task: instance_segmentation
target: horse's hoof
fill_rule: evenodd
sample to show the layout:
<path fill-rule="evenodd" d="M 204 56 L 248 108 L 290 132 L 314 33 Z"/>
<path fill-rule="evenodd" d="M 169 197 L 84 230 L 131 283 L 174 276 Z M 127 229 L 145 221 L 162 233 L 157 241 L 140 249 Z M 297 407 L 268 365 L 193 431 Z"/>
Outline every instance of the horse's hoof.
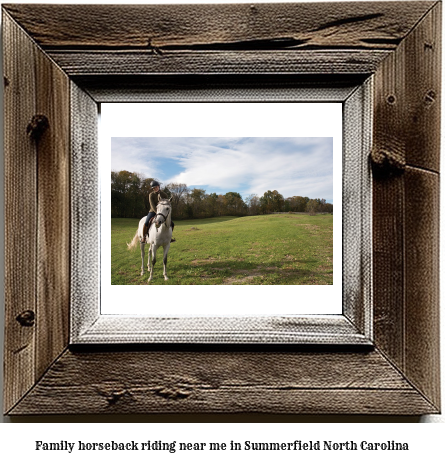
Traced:
<path fill-rule="evenodd" d="M 145 275 L 144 274 L 143 270 L 141 273 L 141 276 Z"/>
<path fill-rule="evenodd" d="M 167 276 L 164 277 L 164 278 L 166 282 L 169 278 Z"/>

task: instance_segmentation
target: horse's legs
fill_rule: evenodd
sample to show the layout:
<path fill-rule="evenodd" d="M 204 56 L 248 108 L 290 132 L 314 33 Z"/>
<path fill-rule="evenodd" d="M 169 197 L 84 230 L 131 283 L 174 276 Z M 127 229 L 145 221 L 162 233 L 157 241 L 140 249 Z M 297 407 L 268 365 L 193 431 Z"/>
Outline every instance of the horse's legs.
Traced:
<path fill-rule="evenodd" d="M 150 273 L 151 265 L 151 243 L 149 246 L 148 254 L 147 265 L 147 269 L 148 273 Z"/>
<path fill-rule="evenodd" d="M 150 243 L 148 254 L 148 264 L 147 264 L 149 276 L 148 283 L 152 278 L 152 271 L 153 273 L 152 266 L 152 246 Z"/>
<path fill-rule="evenodd" d="M 150 275 L 148 281 L 149 283 L 152 279 L 154 266 L 156 262 L 156 253 L 157 249 L 155 245 L 154 244 L 150 244 L 149 255 L 149 267 Z"/>
<path fill-rule="evenodd" d="M 168 252 L 170 247 L 170 243 L 168 243 L 165 247 L 164 245 L 163 262 L 163 271 L 164 279 L 167 280 L 168 280 L 167 273 L 167 260 Z"/>
<path fill-rule="evenodd" d="M 141 258 L 142 262 L 141 267 L 141 276 L 145 275 L 144 274 L 144 265 L 145 247 L 145 243 L 140 243 L 141 253 Z"/>

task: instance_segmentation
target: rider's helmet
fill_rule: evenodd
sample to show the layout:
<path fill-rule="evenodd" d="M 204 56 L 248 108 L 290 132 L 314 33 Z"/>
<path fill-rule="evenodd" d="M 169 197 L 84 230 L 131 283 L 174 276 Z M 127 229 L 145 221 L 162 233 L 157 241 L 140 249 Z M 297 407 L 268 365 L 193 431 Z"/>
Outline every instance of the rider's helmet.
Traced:
<path fill-rule="evenodd" d="M 153 180 L 152 182 L 151 180 L 150 186 L 153 188 L 157 186 L 160 187 L 160 185 L 158 181 Z"/>

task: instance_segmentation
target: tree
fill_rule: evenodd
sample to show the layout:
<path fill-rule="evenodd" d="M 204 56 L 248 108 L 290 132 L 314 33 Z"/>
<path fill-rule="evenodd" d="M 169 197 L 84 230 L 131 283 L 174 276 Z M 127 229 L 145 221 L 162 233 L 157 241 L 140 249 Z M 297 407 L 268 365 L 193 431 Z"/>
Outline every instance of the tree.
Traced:
<path fill-rule="evenodd" d="M 187 194 L 189 190 L 186 184 L 180 183 L 170 183 L 165 186 L 170 192 L 172 197 L 172 201 L 173 217 L 178 218 L 182 217 L 185 209 L 185 201 Z"/>
<path fill-rule="evenodd" d="M 325 199 L 321 199 L 317 198 L 318 199 L 312 199 L 308 202 L 306 211 L 310 212 L 311 213 L 321 212 L 328 213 L 332 213 L 333 211 L 333 205 L 329 203 L 327 203 Z"/>
<path fill-rule="evenodd" d="M 136 173 L 132 173 L 124 170 L 117 172 L 111 172 L 111 188 L 112 210 L 112 216 L 125 217 L 136 217 L 140 216 L 140 212 L 144 209 L 144 203 L 140 193 L 141 179 Z"/>
<path fill-rule="evenodd" d="M 272 191 L 268 190 L 260 199 L 262 213 L 270 213 L 276 211 L 282 211 L 284 204 L 284 199 L 282 195 L 276 190 Z"/>
<path fill-rule="evenodd" d="M 218 196 L 216 193 L 212 193 L 207 196 L 207 214 L 211 217 L 213 217 L 217 215 L 218 209 Z"/>
<path fill-rule="evenodd" d="M 326 203 L 325 208 L 325 210 L 324 211 L 328 213 L 333 213 L 333 204 L 329 203 Z"/>
<path fill-rule="evenodd" d="M 224 195 L 226 201 L 227 213 L 230 214 L 236 214 L 234 215 L 242 214 L 244 210 L 245 205 L 240 194 L 235 192 L 229 192 Z"/>
<path fill-rule="evenodd" d="M 249 214 L 252 215 L 258 215 L 260 211 L 260 198 L 255 194 L 250 194 L 245 200 L 245 204 L 246 204 L 249 210 Z"/>
<path fill-rule="evenodd" d="M 217 208 L 218 216 L 222 216 L 225 214 L 226 210 L 226 201 L 225 196 L 220 194 L 217 199 Z"/>
<path fill-rule="evenodd" d="M 333 205 L 329 203 L 327 203 L 325 199 L 316 199 L 318 203 L 318 210 L 319 212 L 332 213 L 333 211 Z"/>
<path fill-rule="evenodd" d="M 314 215 L 319 211 L 319 204 L 317 200 L 318 199 L 312 199 L 307 203 L 306 210 L 309 214 Z"/>
<path fill-rule="evenodd" d="M 173 213 L 175 219 L 184 218 L 203 218 L 226 215 L 255 215 L 283 211 L 308 212 L 312 214 L 319 212 L 333 213 L 333 205 L 324 199 L 310 199 L 306 197 L 296 196 L 285 198 L 276 190 L 269 190 L 260 198 L 255 194 L 250 194 L 244 201 L 238 192 L 228 192 L 224 195 L 214 193 L 206 194 L 205 190 L 196 188 L 190 190 L 185 183 L 169 183 L 161 189 L 172 199 Z M 117 172 L 111 171 L 111 217 L 138 218 L 146 215 L 150 209 L 149 196 L 152 191 L 150 184 L 155 178 L 145 176 L 124 170 Z"/>
<path fill-rule="evenodd" d="M 284 204 L 283 211 L 287 212 L 291 211 L 291 207 L 289 199 L 285 199 Z"/>
<path fill-rule="evenodd" d="M 193 213 L 193 217 L 198 218 L 203 216 L 204 206 L 203 204 L 205 199 L 205 190 L 196 188 L 195 188 L 188 192 L 188 202 L 192 207 Z"/>
<path fill-rule="evenodd" d="M 289 203 L 289 211 L 300 212 L 305 212 L 306 210 L 307 203 L 311 200 L 307 197 L 298 196 L 294 196 L 286 199 Z"/>

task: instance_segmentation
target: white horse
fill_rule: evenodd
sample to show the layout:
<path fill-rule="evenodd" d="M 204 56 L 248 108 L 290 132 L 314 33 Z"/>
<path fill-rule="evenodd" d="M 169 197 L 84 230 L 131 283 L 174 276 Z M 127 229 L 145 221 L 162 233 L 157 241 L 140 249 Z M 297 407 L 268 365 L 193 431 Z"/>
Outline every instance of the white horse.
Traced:
<path fill-rule="evenodd" d="M 165 280 L 168 280 L 167 273 L 167 257 L 172 237 L 171 218 L 172 213 L 171 200 L 160 199 L 157 208 L 156 216 L 154 217 L 148 233 L 148 242 L 149 246 L 148 257 L 148 270 L 150 274 L 148 282 L 152 281 L 153 270 L 156 260 L 156 253 L 158 248 L 162 246 L 164 251 L 163 256 L 163 275 Z M 141 242 L 146 216 L 140 220 L 138 229 L 131 243 L 127 245 L 129 249 L 134 249 L 140 242 L 142 264 L 141 269 L 141 277 L 144 273 L 145 242 Z"/>

